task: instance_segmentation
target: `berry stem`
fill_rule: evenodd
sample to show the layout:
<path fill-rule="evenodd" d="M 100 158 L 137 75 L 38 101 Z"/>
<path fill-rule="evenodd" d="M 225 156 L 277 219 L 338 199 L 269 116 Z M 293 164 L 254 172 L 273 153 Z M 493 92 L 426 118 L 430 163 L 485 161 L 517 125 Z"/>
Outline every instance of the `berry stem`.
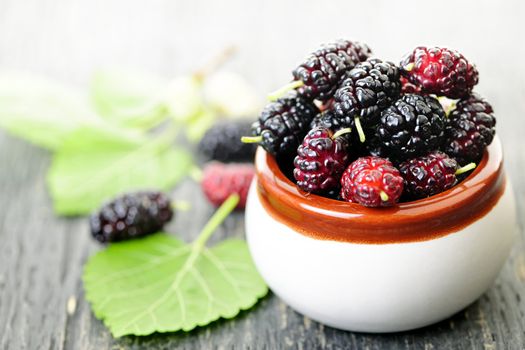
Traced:
<path fill-rule="evenodd" d="M 331 139 L 334 140 L 339 137 L 346 134 L 351 132 L 353 130 L 350 128 L 344 128 L 339 130 L 332 135 Z"/>
<path fill-rule="evenodd" d="M 476 167 L 476 163 L 474 163 L 472 162 L 462 167 L 457 170 L 456 169 L 455 175 L 459 175 L 474 169 Z"/>
<path fill-rule="evenodd" d="M 448 117 L 452 111 L 456 108 L 456 102 L 454 101 L 452 101 L 447 107 L 445 110 L 445 114 L 447 118 Z"/>
<path fill-rule="evenodd" d="M 246 143 L 260 143 L 262 140 L 262 136 L 244 136 L 242 137 L 241 138 L 241 142 Z"/>
<path fill-rule="evenodd" d="M 389 200 L 389 197 L 387 193 L 383 191 L 380 191 L 379 193 L 382 201 L 385 202 Z"/>
<path fill-rule="evenodd" d="M 239 201 L 239 196 L 236 194 L 232 194 L 225 200 L 203 228 L 197 238 L 192 245 L 194 251 L 201 251 L 207 241 L 218 227 L 235 208 Z"/>
<path fill-rule="evenodd" d="M 355 124 L 359 137 L 361 143 L 364 143 L 366 139 L 366 137 L 361 124 L 360 121 L 360 119 L 357 115 L 354 119 Z"/>
<path fill-rule="evenodd" d="M 295 80 L 270 93 L 267 97 L 269 101 L 274 101 L 278 99 L 288 92 L 292 90 L 300 87 L 304 85 L 303 81 L 299 80 Z"/>
<path fill-rule="evenodd" d="M 405 71 L 409 72 L 413 70 L 415 66 L 416 65 L 412 62 L 408 64 L 407 65 L 402 67 Z"/>
<path fill-rule="evenodd" d="M 198 81 L 202 81 L 212 73 L 218 69 L 225 63 L 234 55 L 237 50 L 235 46 L 231 45 L 224 48 L 219 54 L 215 56 L 203 66 L 194 72 L 193 75 Z"/>
<path fill-rule="evenodd" d="M 172 201 L 171 204 L 171 208 L 175 210 L 182 211 L 187 211 L 191 209 L 191 203 L 187 201 Z"/>
<path fill-rule="evenodd" d="M 435 96 L 438 100 L 443 108 L 445 112 L 445 116 L 448 117 L 451 112 L 456 108 L 456 101 L 443 96 Z"/>
<path fill-rule="evenodd" d="M 201 181 L 203 177 L 203 173 L 202 171 L 199 167 L 195 166 L 193 166 L 190 170 L 189 174 L 192 179 L 196 182 L 200 182 Z"/>

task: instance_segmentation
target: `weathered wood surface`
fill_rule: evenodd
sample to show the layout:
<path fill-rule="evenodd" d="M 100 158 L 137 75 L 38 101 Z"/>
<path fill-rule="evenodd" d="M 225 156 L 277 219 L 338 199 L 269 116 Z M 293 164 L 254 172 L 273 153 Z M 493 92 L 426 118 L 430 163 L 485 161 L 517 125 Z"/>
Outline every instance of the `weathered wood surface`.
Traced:
<path fill-rule="evenodd" d="M 523 42 L 525 6 L 524 1 L 441 1 L 437 2 L 371 1 L 296 2 L 262 1 L 255 3 L 238 1 L 89 1 L 71 0 L 37 1 L 0 0 L 0 70 L 20 69 L 45 74 L 65 82 L 86 85 L 91 73 L 98 67 L 122 65 L 171 76 L 193 69 L 227 44 L 236 44 L 241 52 L 228 67 L 243 74 L 263 92 L 274 88 L 287 79 L 290 67 L 317 44 L 338 37 L 356 38 L 368 42 L 379 56 L 395 60 L 416 44 L 443 44 L 459 48 L 476 63 L 482 74 L 478 90 L 488 97 L 497 111 L 499 134 L 505 146 L 506 164 L 518 202 L 520 234 L 510 258 L 493 287 L 476 303 L 447 321 L 418 331 L 387 335 L 369 335 L 338 331 L 309 320 L 292 311 L 271 294 L 255 308 L 234 320 L 217 322 L 210 326 L 193 332 L 113 339 L 102 323 L 94 318 L 84 298 L 80 276 L 83 264 L 99 247 L 88 238 L 86 219 L 59 219 L 52 214 L 44 177 L 50 154 L 0 132 L 0 349 L 172 349 L 243 348 L 266 349 L 290 348 L 309 349 L 323 348 L 410 349 L 525 349 L 525 206 L 525 145 L 522 137 L 525 126 L 525 49 Z M 195 215 L 178 217 L 170 229 L 189 241 L 212 212 L 193 182 L 187 181 L 173 192 L 176 198 L 192 199 Z M 214 239 L 243 235 L 243 217 L 238 214 L 228 220 Z M 67 314 L 68 299 L 77 303 L 75 311 Z"/>

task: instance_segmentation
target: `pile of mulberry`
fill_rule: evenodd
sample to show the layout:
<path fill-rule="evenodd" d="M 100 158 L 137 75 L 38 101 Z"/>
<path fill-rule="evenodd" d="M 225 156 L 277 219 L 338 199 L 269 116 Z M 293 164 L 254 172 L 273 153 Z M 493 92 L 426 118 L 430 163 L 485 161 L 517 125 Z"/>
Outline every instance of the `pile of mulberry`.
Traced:
<path fill-rule="evenodd" d="M 371 58 L 371 51 L 366 45 L 348 41 L 339 41 L 321 47 L 293 71 L 294 81 L 269 96 L 272 102 L 263 111 L 253 130 L 255 136 L 243 138 L 247 142 L 257 142 L 274 157 L 281 171 L 305 195 L 313 195 L 309 200 L 315 200 L 316 195 L 371 207 L 395 206 L 399 203 L 433 196 L 450 189 L 465 179 L 481 160 L 494 137 L 496 121 L 491 104 L 472 91 L 480 78 L 476 67 L 461 54 L 453 49 L 418 46 L 402 59 L 399 65 L 376 58 Z M 275 100 L 276 97 L 293 88 L 295 95 Z"/>

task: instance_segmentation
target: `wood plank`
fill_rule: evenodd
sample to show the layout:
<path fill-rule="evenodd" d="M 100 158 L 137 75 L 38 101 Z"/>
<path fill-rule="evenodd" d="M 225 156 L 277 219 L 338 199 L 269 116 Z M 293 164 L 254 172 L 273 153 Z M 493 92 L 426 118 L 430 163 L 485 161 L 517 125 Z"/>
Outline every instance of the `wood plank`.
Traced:
<path fill-rule="evenodd" d="M 340 36 L 368 41 L 379 56 L 397 60 L 407 49 L 421 43 L 447 44 L 462 49 L 468 57 L 474 57 L 482 74 L 479 89 L 494 105 L 498 118 L 498 133 L 504 142 L 507 169 L 516 193 L 520 233 L 510 258 L 495 284 L 479 301 L 450 319 L 430 327 L 400 334 L 374 335 L 343 332 L 323 326 L 292 311 L 275 296 L 269 295 L 257 307 L 233 320 L 221 321 L 191 332 L 113 339 L 101 322 L 94 318 L 84 298 L 80 279 L 83 263 L 100 247 L 89 238 L 86 219 L 60 219 L 54 216 L 45 186 L 45 173 L 50 160 L 48 153 L 0 132 L 0 349 L 164 349 L 250 348 L 265 349 L 291 348 L 308 349 L 322 348 L 413 349 L 521 349 L 525 346 L 525 151 L 522 132 L 525 128 L 525 46 L 519 44 L 525 31 L 523 1 L 487 2 L 446 0 L 437 4 L 412 1 L 334 2 L 334 10 L 314 1 L 303 1 L 300 6 L 291 2 L 266 1 L 255 4 L 236 0 L 209 2 L 202 0 L 179 2 L 160 0 L 141 2 L 58 0 L 54 2 L 3 0 L 0 4 L 0 69 L 23 69 L 45 74 L 62 81 L 85 86 L 98 66 L 133 66 L 169 77 L 195 69 L 227 44 L 236 43 L 240 49 L 239 55 L 228 67 L 244 74 L 262 92 L 271 90 L 289 78 L 289 70 L 304 54 L 319 43 Z M 173 197 L 192 201 L 194 215 L 179 214 L 169 230 L 190 241 L 212 212 L 195 183 L 187 181 L 173 191 Z M 243 235 L 243 216 L 238 213 L 227 220 L 213 240 Z M 67 314 L 68 300 L 77 300 L 74 312 Z"/>

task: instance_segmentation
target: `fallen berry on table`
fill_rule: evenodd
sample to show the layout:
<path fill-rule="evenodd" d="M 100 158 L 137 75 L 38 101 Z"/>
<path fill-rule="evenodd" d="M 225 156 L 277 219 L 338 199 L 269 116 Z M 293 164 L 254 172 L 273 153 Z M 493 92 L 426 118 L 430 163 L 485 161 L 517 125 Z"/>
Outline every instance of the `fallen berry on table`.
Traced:
<path fill-rule="evenodd" d="M 232 194 L 239 194 L 239 200 L 236 209 L 244 209 L 250 185 L 254 175 L 254 167 L 250 164 L 234 163 L 226 164 L 215 162 L 211 162 L 205 166 L 203 173 L 203 177 L 201 181 L 201 187 L 203 192 L 209 201 L 215 206 L 219 206 Z"/>
<path fill-rule="evenodd" d="M 171 220 L 173 216 L 173 212 L 169 198 L 161 192 L 152 192 L 144 191 L 132 193 L 122 195 L 107 203 L 97 212 L 92 214 L 90 218 L 90 227 L 92 236 L 101 243 L 114 242 L 135 238 L 158 232 L 165 224 Z"/>
<path fill-rule="evenodd" d="M 241 137 L 250 133 L 252 122 L 241 120 L 227 121 L 221 121 L 212 126 L 204 135 L 200 141 L 198 147 L 199 152 L 208 160 L 215 160 L 223 162 L 248 162 L 253 160 L 256 147 L 254 144 L 249 144 L 241 142 Z"/>

